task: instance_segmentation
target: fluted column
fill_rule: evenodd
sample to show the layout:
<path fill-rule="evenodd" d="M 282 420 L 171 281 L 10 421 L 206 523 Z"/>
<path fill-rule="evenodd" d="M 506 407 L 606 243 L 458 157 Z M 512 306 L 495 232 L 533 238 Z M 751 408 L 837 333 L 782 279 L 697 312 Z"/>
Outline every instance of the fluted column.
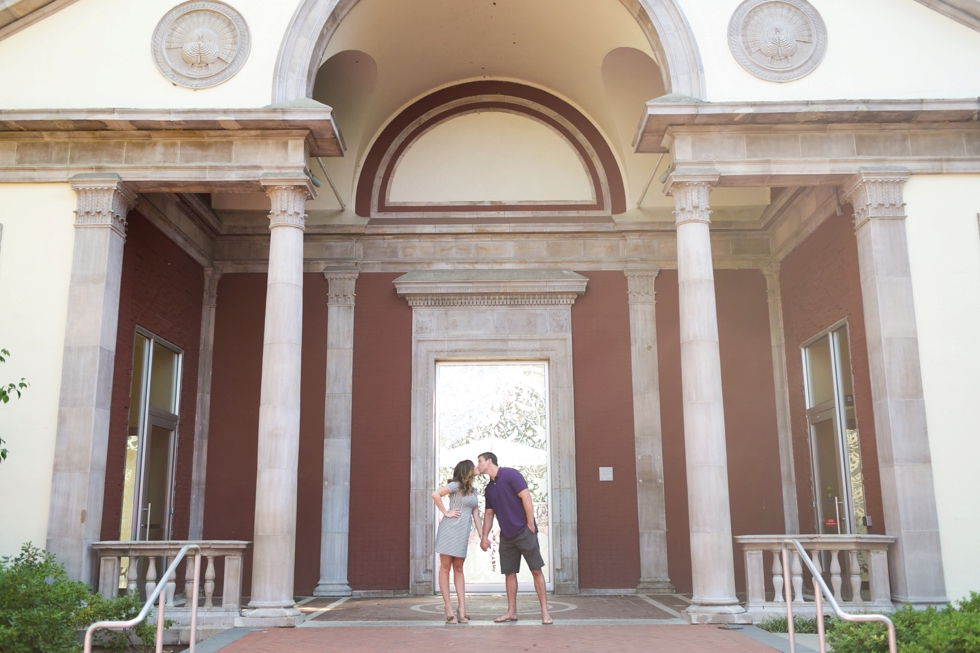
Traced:
<path fill-rule="evenodd" d="M 328 281 L 327 376 L 325 414 L 323 476 L 324 480 L 321 527 L 320 579 L 314 596 L 348 596 L 352 593 L 347 579 L 350 483 L 353 338 L 355 299 L 355 283 L 359 273 L 355 268 L 326 269 L 323 274 Z"/>
<path fill-rule="evenodd" d="M 780 467 L 785 532 L 789 534 L 799 533 L 799 522 L 790 413 L 790 407 L 785 342 L 778 263 L 774 263 L 763 270 L 767 285 L 770 330 L 777 425 L 777 432 Z"/>
<path fill-rule="evenodd" d="M 189 532 L 189 540 L 203 540 L 203 530 L 210 406 L 212 369 L 217 288 L 222 272 L 219 268 L 209 267 L 204 269 L 205 285 L 202 306 L 202 313 L 199 354 L 197 403 L 196 407 Z"/>
<path fill-rule="evenodd" d="M 877 172 L 867 171 L 854 176 L 842 189 L 853 205 L 860 271 L 885 528 L 887 533 L 898 538 L 888 557 L 893 601 L 923 605 L 946 603 L 946 598 L 936 503 L 923 393 L 905 220 L 903 189 L 909 173 L 891 171 Z"/>
<path fill-rule="evenodd" d="M 77 195 L 72 266 L 70 284 L 46 547 L 64 564 L 70 578 L 92 584 L 95 577 L 95 566 L 90 544 L 100 538 L 115 350 L 116 346 L 122 265 L 127 213 L 135 203 L 137 195 L 114 175 L 77 175 L 70 182 Z"/>
<path fill-rule="evenodd" d="M 745 615 L 735 596 L 733 546 L 731 526 L 726 444 L 717 318 L 709 226 L 709 195 L 717 177 L 705 175 L 674 175 L 668 181 L 667 193 L 674 197 L 679 291 L 681 364 L 693 590 L 692 604 L 686 611 L 687 618 L 696 623 L 732 622 L 744 619 Z"/>
<path fill-rule="evenodd" d="M 284 180 L 263 181 L 272 205 L 269 218 L 271 231 L 261 379 L 251 600 L 244 625 L 294 626 L 302 620 L 301 613 L 295 609 L 293 593 L 294 581 L 298 459 L 299 448 L 303 294 L 303 240 L 306 216 L 305 206 L 313 191 L 304 181 Z"/>
<path fill-rule="evenodd" d="M 628 284 L 630 318 L 632 374 L 638 517 L 640 544 L 640 565 L 641 575 L 637 591 L 674 593 L 668 575 L 660 400 L 655 297 L 655 281 L 660 269 L 657 265 L 644 265 L 631 264 L 624 271 Z"/>

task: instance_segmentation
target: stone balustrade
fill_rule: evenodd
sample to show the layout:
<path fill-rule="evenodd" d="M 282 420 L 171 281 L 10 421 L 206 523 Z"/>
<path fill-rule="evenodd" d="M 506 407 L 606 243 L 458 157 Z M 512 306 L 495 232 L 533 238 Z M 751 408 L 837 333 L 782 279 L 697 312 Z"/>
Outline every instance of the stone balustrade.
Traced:
<path fill-rule="evenodd" d="M 785 615 L 784 582 L 791 582 L 794 614 L 815 616 L 812 587 L 804 589 L 803 565 L 798 553 L 790 547 L 789 553 L 790 567 L 789 571 L 783 569 L 781 554 L 783 543 L 786 539 L 797 539 L 808 553 L 834 594 L 834 598 L 845 611 L 866 612 L 889 612 L 893 610 L 888 568 L 888 547 L 896 541 L 896 537 L 875 535 L 744 535 L 733 538 L 742 546 L 745 560 L 746 586 L 746 609 L 756 620 L 772 614 Z"/>
<path fill-rule="evenodd" d="M 204 569 L 200 577 L 205 599 L 199 603 L 200 622 L 211 625 L 231 624 L 240 613 L 242 600 L 243 553 L 252 543 L 245 541 L 206 540 L 202 541 L 110 541 L 94 542 L 92 546 L 100 560 L 99 569 L 99 592 L 106 598 L 117 596 L 119 591 L 122 558 L 128 559 L 126 581 L 127 593 L 139 591 L 140 577 L 138 559 L 147 559 L 144 581 L 145 596 L 151 594 L 159 582 L 166 582 L 166 616 L 181 624 L 181 611 L 189 612 L 190 608 L 175 604 L 177 578 L 162 579 L 158 577 L 185 544 L 200 545 Z M 184 597 L 193 591 L 193 557 L 185 564 Z M 223 560 L 223 586 L 220 594 L 215 597 L 216 557 Z"/>

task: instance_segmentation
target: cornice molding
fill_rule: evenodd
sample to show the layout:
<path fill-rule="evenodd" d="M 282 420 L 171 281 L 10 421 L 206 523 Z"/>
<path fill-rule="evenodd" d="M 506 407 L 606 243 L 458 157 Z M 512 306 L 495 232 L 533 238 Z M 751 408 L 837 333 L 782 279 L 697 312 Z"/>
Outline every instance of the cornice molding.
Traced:
<path fill-rule="evenodd" d="M 966 26 L 980 32 L 980 0 L 915 0 L 941 14 Z"/>
<path fill-rule="evenodd" d="M 394 280 L 397 293 L 405 298 L 412 307 L 484 306 L 571 306 L 579 295 L 584 294 L 588 281 L 586 277 L 568 270 L 540 269 L 485 269 L 481 270 L 418 270 L 410 272 Z"/>

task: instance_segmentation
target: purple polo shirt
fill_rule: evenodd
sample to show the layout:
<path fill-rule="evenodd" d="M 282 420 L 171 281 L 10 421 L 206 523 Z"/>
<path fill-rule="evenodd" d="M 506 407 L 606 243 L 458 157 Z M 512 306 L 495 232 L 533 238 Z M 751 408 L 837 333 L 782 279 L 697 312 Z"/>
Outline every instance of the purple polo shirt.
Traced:
<path fill-rule="evenodd" d="M 518 493 L 528 488 L 527 484 L 522 474 L 515 469 L 511 468 L 500 467 L 494 480 L 490 481 L 485 490 L 485 507 L 494 511 L 503 537 L 514 538 L 522 532 L 527 525 L 527 518 L 523 503 Z"/>

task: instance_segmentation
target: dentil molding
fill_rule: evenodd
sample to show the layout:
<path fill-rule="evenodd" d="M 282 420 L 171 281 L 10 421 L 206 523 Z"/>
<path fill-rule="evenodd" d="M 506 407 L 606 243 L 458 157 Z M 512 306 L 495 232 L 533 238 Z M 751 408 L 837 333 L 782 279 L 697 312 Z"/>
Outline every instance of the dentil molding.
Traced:
<path fill-rule="evenodd" d="M 827 30 L 822 18 L 813 6 L 805 0 L 745 0 L 734 12 L 729 25 L 729 44 L 732 54 L 742 67 L 759 78 L 775 82 L 786 82 L 801 78 L 813 71 L 820 63 L 825 53 L 827 44 Z"/>
<path fill-rule="evenodd" d="M 165 15 L 158 24 L 153 34 L 152 47 L 154 62 L 161 73 L 176 85 L 194 89 L 213 87 L 226 81 L 236 74 L 244 64 L 249 54 L 251 42 L 248 26 L 242 16 L 233 8 L 222 2 L 211 0 L 186 2 L 177 6 Z"/>

